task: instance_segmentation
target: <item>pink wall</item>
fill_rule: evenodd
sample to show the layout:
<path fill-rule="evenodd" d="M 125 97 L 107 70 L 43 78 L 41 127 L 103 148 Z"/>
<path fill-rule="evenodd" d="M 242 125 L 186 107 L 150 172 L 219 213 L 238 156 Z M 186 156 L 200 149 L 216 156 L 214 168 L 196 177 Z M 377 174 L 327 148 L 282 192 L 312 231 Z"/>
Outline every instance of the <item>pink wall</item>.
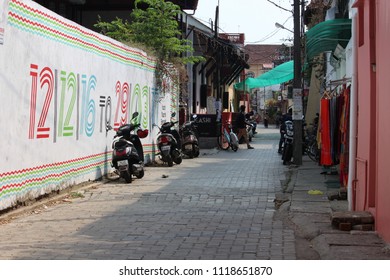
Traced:
<path fill-rule="evenodd" d="M 376 52 L 377 57 L 376 64 L 378 103 L 378 134 L 377 145 L 378 149 L 377 168 L 377 201 L 376 228 L 380 235 L 388 242 L 390 242 L 390 173 L 389 169 L 390 163 L 390 120 L 389 116 L 390 96 L 389 84 L 390 72 L 390 59 L 389 55 L 390 37 L 390 1 L 386 0 L 378 0 L 377 7 Z"/>
<path fill-rule="evenodd" d="M 358 114 L 357 145 L 356 178 L 354 198 L 354 210 L 358 211 L 371 209 L 373 212 L 375 205 L 375 199 L 372 198 L 375 188 L 375 163 L 376 147 L 375 143 L 376 139 L 375 135 L 376 127 L 375 122 L 376 118 L 375 105 L 376 105 L 373 74 L 370 66 L 371 62 L 371 57 L 372 47 L 370 39 L 370 1 L 359 1 L 358 18 L 359 23 L 357 28 L 358 36 L 358 59 L 357 63 L 358 79 Z"/>
<path fill-rule="evenodd" d="M 358 69 L 358 120 L 356 174 L 356 191 L 354 195 L 354 210 L 368 210 L 374 214 L 377 233 L 387 242 L 390 242 L 390 148 L 389 144 L 390 140 L 389 108 L 390 100 L 389 80 L 390 76 L 390 58 L 388 49 L 390 44 L 390 0 L 358 0 L 355 5 L 358 9 L 358 59 L 357 63 Z"/>

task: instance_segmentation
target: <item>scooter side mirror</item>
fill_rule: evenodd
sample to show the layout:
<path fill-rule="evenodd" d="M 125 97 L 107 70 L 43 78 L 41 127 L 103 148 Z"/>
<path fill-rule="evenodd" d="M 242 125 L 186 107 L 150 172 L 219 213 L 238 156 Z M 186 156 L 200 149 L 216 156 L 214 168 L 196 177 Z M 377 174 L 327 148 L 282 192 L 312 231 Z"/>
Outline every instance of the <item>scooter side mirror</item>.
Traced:
<path fill-rule="evenodd" d="M 109 123 L 106 127 L 106 132 L 108 132 L 108 131 L 113 129 L 113 128 Z"/>
<path fill-rule="evenodd" d="M 138 117 L 139 113 L 138 112 L 134 112 L 132 115 L 132 119 L 134 119 L 134 118 Z"/>
<path fill-rule="evenodd" d="M 173 112 L 171 115 L 172 118 L 176 116 L 176 112 Z"/>

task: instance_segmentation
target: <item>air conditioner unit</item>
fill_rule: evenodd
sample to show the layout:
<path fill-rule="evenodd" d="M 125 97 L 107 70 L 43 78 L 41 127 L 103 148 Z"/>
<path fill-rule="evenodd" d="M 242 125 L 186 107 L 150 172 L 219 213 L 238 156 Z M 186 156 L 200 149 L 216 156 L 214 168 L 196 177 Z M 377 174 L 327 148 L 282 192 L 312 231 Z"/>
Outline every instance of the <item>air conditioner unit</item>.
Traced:
<path fill-rule="evenodd" d="M 345 59 L 345 49 L 339 44 L 338 43 L 334 51 L 333 52 L 333 57 L 337 60 Z"/>
<path fill-rule="evenodd" d="M 334 69 L 338 69 L 340 66 L 340 60 L 338 59 L 333 55 L 331 55 L 330 58 L 330 64 Z"/>

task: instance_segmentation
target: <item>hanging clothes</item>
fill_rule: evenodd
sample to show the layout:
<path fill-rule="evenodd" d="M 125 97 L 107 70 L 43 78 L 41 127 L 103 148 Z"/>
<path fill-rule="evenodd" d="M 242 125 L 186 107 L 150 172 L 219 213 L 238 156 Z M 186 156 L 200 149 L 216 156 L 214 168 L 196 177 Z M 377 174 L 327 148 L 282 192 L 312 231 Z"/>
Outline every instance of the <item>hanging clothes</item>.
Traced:
<path fill-rule="evenodd" d="M 340 120 L 340 133 L 341 137 L 340 150 L 340 182 L 343 187 L 346 188 L 348 184 L 349 157 L 349 130 L 350 108 L 350 86 L 345 88 L 342 96 L 343 98 L 343 103 L 341 115 Z"/>
<path fill-rule="evenodd" d="M 330 118 L 330 148 L 331 154 L 332 164 L 335 164 L 337 155 L 336 154 L 336 143 L 338 128 L 337 113 L 336 115 L 337 109 L 337 97 L 335 96 L 331 96 L 329 108 Z"/>
<path fill-rule="evenodd" d="M 322 98 L 320 102 L 320 117 L 321 125 L 320 132 L 321 152 L 320 161 L 320 165 L 327 166 L 331 166 L 332 164 L 331 141 L 331 135 L 330 112 L 330 99 L 326 98 Z"/>
<path fill-rule="evenodd" d="M 344 99 L 344 94 L 339 94 L 337 97 L 337 118 L 338 122 L 337 127 L 337 136 L 335 145 L 336 147 L 336 157 L 335 162 L 339 163 L 340 161 L 341 146 L 341 142 L 342 134 L 340 129 L 342 117 L 343 117 L 343 111 L 345 103 Z M 343 93 L 344 91 L 346 89 L 343 89 Z"/>

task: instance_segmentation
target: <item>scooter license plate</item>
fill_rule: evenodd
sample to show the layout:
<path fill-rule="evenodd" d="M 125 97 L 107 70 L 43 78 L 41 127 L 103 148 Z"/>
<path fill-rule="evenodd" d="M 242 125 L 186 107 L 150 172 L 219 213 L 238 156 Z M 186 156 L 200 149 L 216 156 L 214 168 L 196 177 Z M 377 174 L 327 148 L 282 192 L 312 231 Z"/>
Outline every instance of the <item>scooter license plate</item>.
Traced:
<path fill-rule="evenodd" d="M 187 144 L 186 146 L 185 144 L 185 149 L 187 150 L 191 150 L 192 149 L 192 145 L 191 144 Z"/>
<path fill-rule="evenodd" d="M 170 148 L 170 146 L 168 145 L 166 146 L 161 146 L 161 150 L 164 151 L 171 149 Z"/>

